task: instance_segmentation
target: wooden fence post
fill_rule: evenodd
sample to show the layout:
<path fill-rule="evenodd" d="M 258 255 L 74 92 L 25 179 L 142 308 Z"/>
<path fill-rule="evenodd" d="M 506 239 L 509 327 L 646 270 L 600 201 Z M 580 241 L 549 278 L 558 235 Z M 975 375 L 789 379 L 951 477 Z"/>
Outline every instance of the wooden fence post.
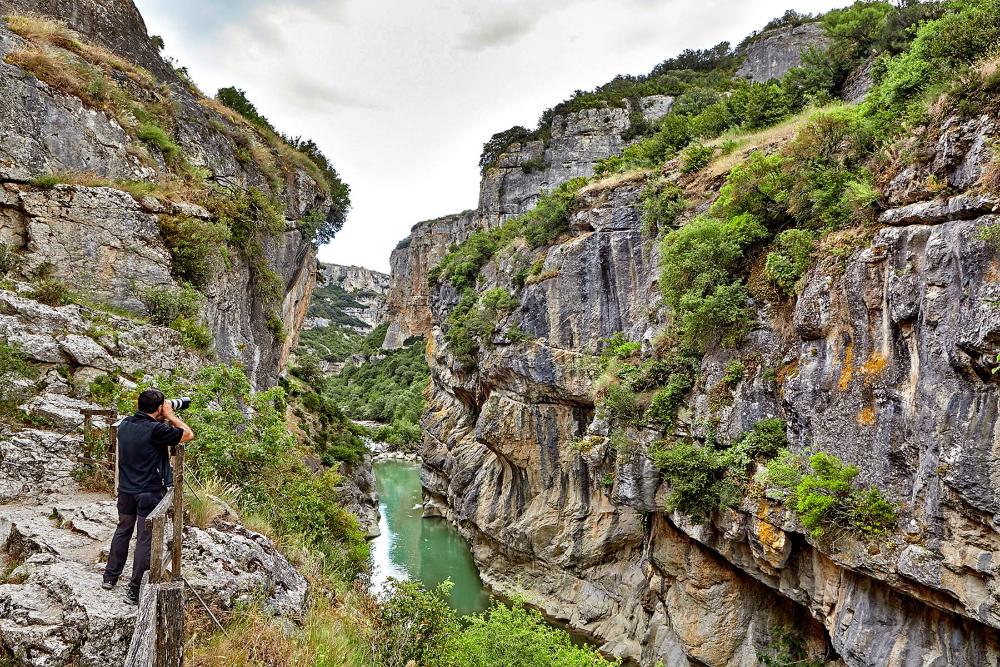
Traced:
<path fill-rule="evenodd" d="M 174 467 L 174 481 L 173 515 L 172 519 L 173 523 L 172 559 L 171 572 L 173 580 L 181 580 L 181 549 L 183 537 L 183 523 L 184 517 L 183 510 L 184 444 L 179 444 L 175 446 Z"/>
<path fill-rule="evenodd" d="M 158 584 L 155 621 L 156 625 L 156 642 L 154 667 L 179 667 L 183 665 L 184 619 L 183 581 L 178 580 Z"/>

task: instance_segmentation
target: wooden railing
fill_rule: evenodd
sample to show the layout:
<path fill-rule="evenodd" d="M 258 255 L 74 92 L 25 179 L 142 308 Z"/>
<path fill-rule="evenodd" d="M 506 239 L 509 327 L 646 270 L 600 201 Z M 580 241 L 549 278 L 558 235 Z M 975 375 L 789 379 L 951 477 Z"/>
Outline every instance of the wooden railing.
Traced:
<path fill-rule="evenodd" d="M 150 568 L 143 581 L 142 594 L 134 630 L 124 667 L 176 667 L 183 664 L 184 627 L 184 611 L 183 580 L 181 574 L 181 550 L 183 535 L 183 481 L 184 445 L 177 445 L 173 452 L 174 485 L 145 520 L 145 527 L 151 534 Z M 172 539 L 168 549 L 165 541 L 167 513 L 172 514 Z"/>

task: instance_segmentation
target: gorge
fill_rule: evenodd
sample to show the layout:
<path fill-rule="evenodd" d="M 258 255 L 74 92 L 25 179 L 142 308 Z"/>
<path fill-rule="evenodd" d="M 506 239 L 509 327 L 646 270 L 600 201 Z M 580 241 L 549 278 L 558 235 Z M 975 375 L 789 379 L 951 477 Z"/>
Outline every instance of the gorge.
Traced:
<path fill-rule="evenodd" d="M 126 651 L 135 612 L 94 585 L 116 513 L 98 447 L 76 427 L 79 410 L 112 406 L 125 414 L 146 385 L 192 395 L 191 496 L 183 540 L 185 576 L 227 628 L 219 632 L 189 599 L 190 665 L 580 665 L 703 666 L 1000 666 L 1000 305 L 999 4 L 994 0 L 859 3 L 815 17 L 788 12 L 739 44 L 684 51 L 643 75 L 622 76 L 543 111 L 537 127 L 498 131 L 483 146 L 476 208 L 417 223 L 391 253 L 389 274 L 317 261 L 317 252 L 345 223 L 350 191 L 314 143 L 282 135 L 235 86 L 208 97 L 158 51 L 134 5 L 124 0 L 0 1 L 0 213 L 0 666 L 118 665 Z M 437 587 L 451 572 L 455 590 Z"/>

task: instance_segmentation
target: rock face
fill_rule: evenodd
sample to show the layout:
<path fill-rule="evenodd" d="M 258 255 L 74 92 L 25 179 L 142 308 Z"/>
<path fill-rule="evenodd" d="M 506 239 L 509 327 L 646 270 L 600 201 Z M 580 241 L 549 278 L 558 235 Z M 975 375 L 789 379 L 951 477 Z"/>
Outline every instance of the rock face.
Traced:
<path fill-rule="evenodd" d="M 760 34 L 745 50 L 745 60 L 735 74 L 759 83 L 781 78 L 784 74 L 802 63 L 802 55 L 808 48 L 824 49 L 830 41 L 820 23 L 812 22 L 789 28 L 780 28 Z"/>
<path fill-rule="evenodd" d="M 319 263 L 317 287 L 314 291 L 309 312 L 304 328 L 308 329 L 319 328 L 339 324 L 337 315 L 341 314 L 348 322 L 347 326 L 361 333 L 368 333 L 386 319 L 386 297 L 389 287 L 389 275 L 359 267 Z"/>
<path fill-rule="evenodd" d="M 6 573 L 0 581 L 0 653 L 13 665 L 42 666 L 121 664 L 127 651 L 136 609 L 123 602 L 120 590 L 108 593 L 100 588 L 104 560 L 117 519 L 114 501 L 105 495 L 82 492 L 74 475 L 84 451 L 79 431 L 80 409 L 104 407 L 90 403 L 88 385 L 104 373 L 141 378 L 146 374 L 194 372 L 205 360 L 184 348 L 178 332 L 80 305 L 49 307 L 25 296 L 31 286 L 21 283 L 16 291 L 0 290 L 0 341 L 17 348 L 40 371 L 36 379 L 0 377 L 0 394 L 6 400 L 18 395 L 34 424 L 29 427 L 0 423 L 0 570 Z M 203 530 L 189 525 L 184 532 L 183 567 L 188 582 L 214 607 L 231 610 L 237 602 L 262 599 L 275 613 L 293 619 L 300 617 L 306 605 L 307 584 L 268 539 L 232 522 L 232 516 Z M 96 419 L 94 426 L 104 427 L 103 419 Z"/>
<path fill-rule="evenodd" d="M 666 324 L 657 304 L 657 244 L 641 233 L 639 186 L 629 182 L 589 187 L 571 221 L 574 237 L 535 253 L 543 262 L 542 279 L 518 289 L 511 282 L 512 270 L 503 256 L 486 265 L 482 289 L 500 286 L 517 295 L 519 306 L 496 330 L 520 327 L 528 339 L 514 342 L 501 333 L 481 352 L 475 370 L 464 368 L 449 352 L 441 326 L 458 296 L 447 283 L 430 294 L 433 328 L 428 348 L 432 371 L 431 403 L 425 417 L 421 477 L 430 513 L 447 516 L 469 540 L 485 581 L 502 592 L 518 592 L 550 615 L 602 641 L 606 650 L 651 665 L 753 666 L 772 636 L 790 627 L 831 664 L 859 666 L 933 664 L 971 667 L 1000 664 L 1000 542 L 996 431 L 1000 385 L 993 370 L 1000 350 L 1000 256 L 978 236 L 980 228 L 1000 224 L 994 199 L 980 196 L 975 184 L 989 155 L 976 150 L 993 132 L 990 118 L 946 120 L 926 162 L 892 179 L 881 228 L 841 263 L 832 257 L 811 269 L 793 309 L 761 305 L 756 326 L 740 350 L 716 349 L 705 356 L 681 421 L 697 435 L 714 419 L 716 436 L 729 443 L 762 419 L 779 416 L 787 423 L 790 448 L 798 452 L 827 451 L 859 467 L 862 485 L 876 485 L 901 508 L 898 530 L 877 548 L 847 537 L 832 542 L 813 539 L 779 503 L 754 497 L 700 525 L 665 507 L 669 491 L 646 452 L 659 433 L 633 426 L 617 444 L 596 412 L 592 392 L 600 340 L 617 331 L 647 347 Z M 727 389 L 721 378 L 733 358 L 755 360 L 745 378 Z M 952 185 L 960 194 L 933 202 L 925 189 L 929 174 Z"/>
<path fill-rule="evenodd" d="M 447 252 L 450 245 L 465 240 L 477 227 L 476 210 L 465 212 L 419 223 L 412 228 L 409 236 L 397 245 L 390 256 L 391 278 L 386 300 L 386 306 L 390 324 L 383 345 L 384 349 L 399 349 L 410 336 L 424 335 L 430 331 L 431 321 L 428 296 L 428 272 Z"/>
<path fill-rule="evenodd" d="M 515 144 L 486 170 L 481 181 L 478 207 L 473 210 L 417 224 L 391 254 L 391 279 L 388 301 L 390 327 L 385 343 L 385 349 L 397 349 L 408 336 L 430 334 L 431 317 L 427 296 L 427 273 L 447 252 L 451 245 L 465 240 L 476 229 L 497 226 L 532 209 L 540 196 L 572 178 L 591 175 L 597 162 L 620 152 L 628 142 L 624 137 L 630 126 L 630 109 L 610 107 L 603 109 L 591 109 L 553 116 L 550 139 Z M 639 111 L 647 121 L 657 120 L 670 111 L 674 98 L 663 94 L 639 98 Z"/>
<path fill-rule="evenodd" d="M 155 181 L 168 176 L 167 164 L 144 158 L 116 120 L 45 84 L 2 58 L 26 43 L 0 21 L 0 96 L 9 101 L 0 110 L 0 241 L 21 255 L 23 275 L 34 279 L 46 273 L 93 299 L 142 314 L 141 290 L 178 290 L 169 251 L 160 237 L 160 218 L 174 214 L 208 219 L 209 212 L 197 205 L 145 197 L 141 201 L 114 187 L 92 187 L 69 184 L 46 188 L 33 184 L 32 179 L 58 174 L 115 181 Z M 281 282 L 281 301 L 277 311 L 287 337 L 277 341 L 268 322 L 273 313 L 264 309 L 255 294 L 256 276 L 238 253 L 230 253 L 230 264 L 205 290 L 204 319 L 213 336 L 219 358 L 242 362 L 258 387 L 274 384 L 303 323 L 314 282 L 315 248 L 298 232 L 297 222 L 307 211 L 329 209 L 331 203 L 319 184 L 302 170 L 287 174 L 279 192 L 255 162 L 238 159 L 243 150 L 231 120 L 204 105 L 177 77 L 149 41 L 141 18 L 131 2 L 100 0 L 54 0 L 40 4 L 6 0 L 0 8 L 50 14 L 91 39 L 148 68 L 166 86 L 175 110 L 174 135 L 192 167 L 205 169 L 217 185 L 255 186 L 276 196 L 285 209 L 286 230 L 263 243 L 263 259 Z"/>

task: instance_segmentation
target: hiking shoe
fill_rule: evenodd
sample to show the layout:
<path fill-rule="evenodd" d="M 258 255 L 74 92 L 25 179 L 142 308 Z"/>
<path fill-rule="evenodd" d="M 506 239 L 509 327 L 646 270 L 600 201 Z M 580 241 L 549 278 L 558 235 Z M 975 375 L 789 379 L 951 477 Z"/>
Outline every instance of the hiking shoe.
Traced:
<path fill-rule="evenodd" d="M 124 596 L 124 600 L 127 604 L 134 605 L 138 605 L 139 601 L 139 593 L 129 588 L 126 592 Z"/>
<path fill-rule="evenodd" d="M 101 587 L 105 590 L 112 590 L 115 586 L 117 582 L 117 579 L 111 579 L 105 578 L 102 582 Z"/>

